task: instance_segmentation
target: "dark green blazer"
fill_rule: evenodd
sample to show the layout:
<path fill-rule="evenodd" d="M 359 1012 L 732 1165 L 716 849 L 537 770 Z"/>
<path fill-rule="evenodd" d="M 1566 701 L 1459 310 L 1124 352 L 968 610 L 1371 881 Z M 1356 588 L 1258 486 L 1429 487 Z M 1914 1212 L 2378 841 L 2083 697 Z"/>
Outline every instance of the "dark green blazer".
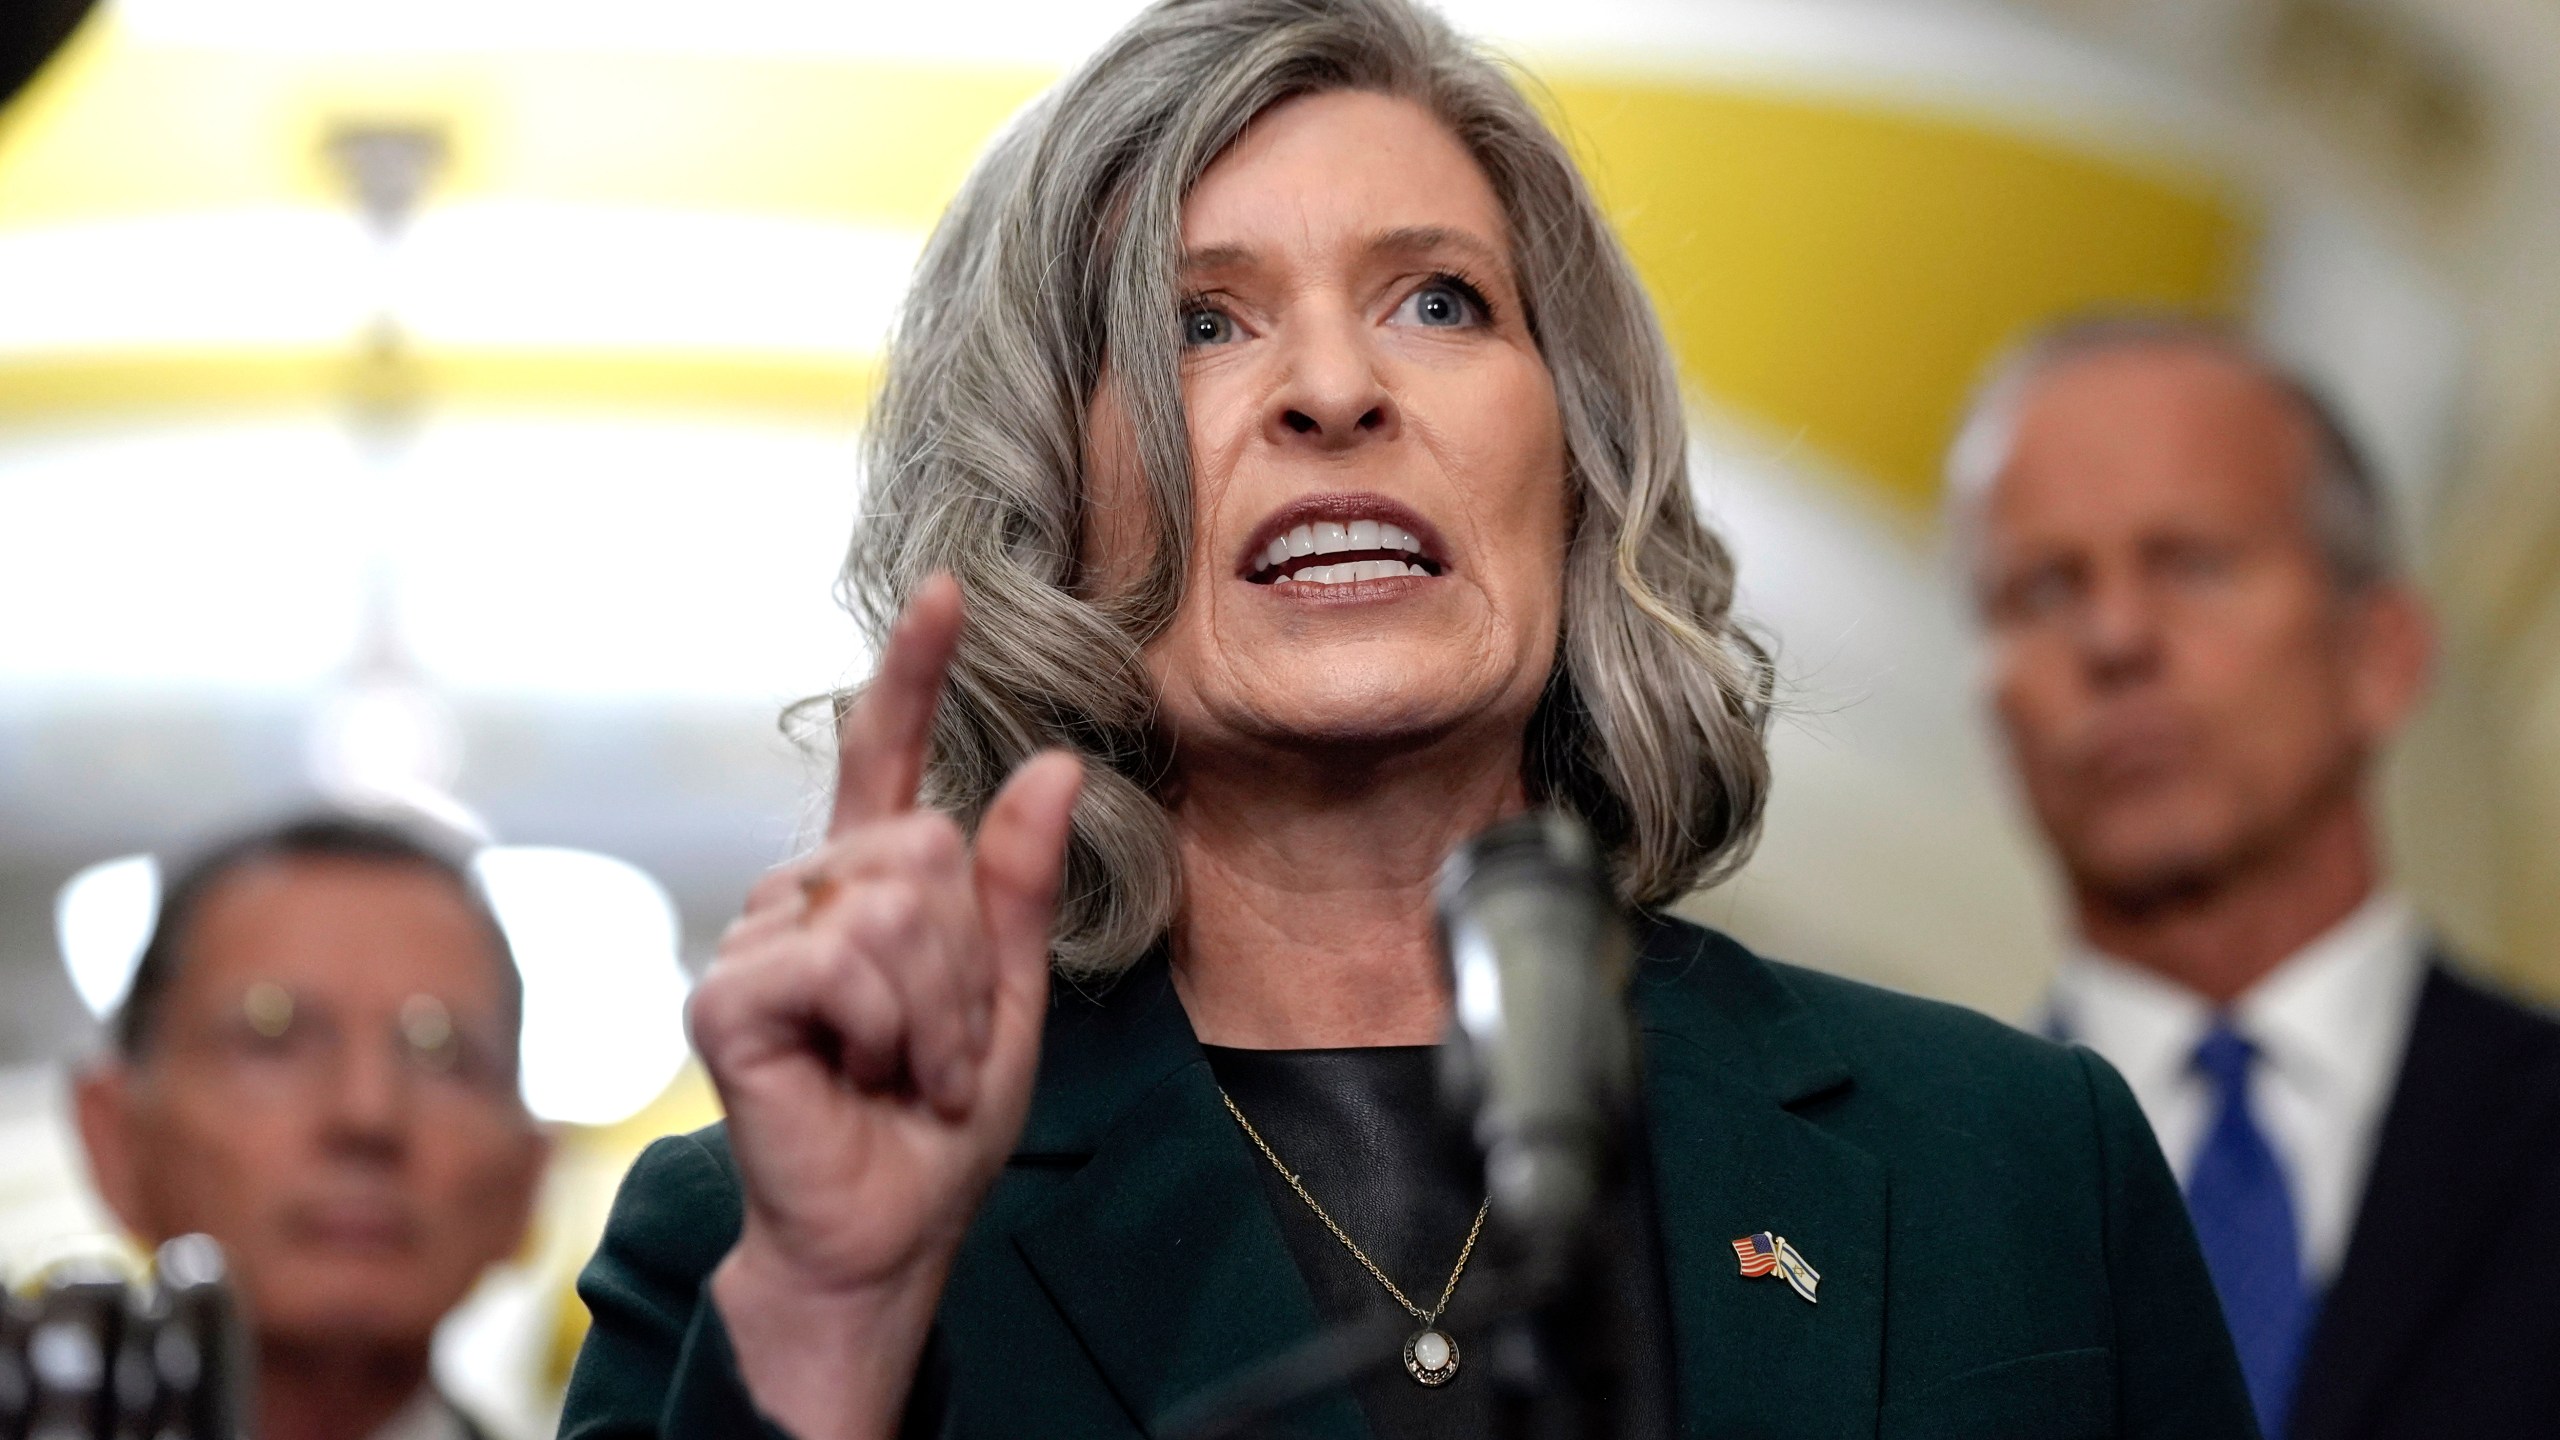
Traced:
<path fill-rule="evenodd" d="M 1633 998 L 1643 1030 L 1646 1101 L 1686 1435 L 1698 1437 L 1880 1437 L 1884 1440 L 2074 1440 L 2110 1436 L 2243 1440 L 2256 1434 L 2244 1389 L 2176 1187 L 2127 1088 L 2104 1063 L 1968 1012 L 1761 960 L 1727 938 L 1675 921 L 1651 921 Z M 1026 1131 L 965 1240 L 943 1302 L 911 1431 L 980 1438 L 1154 1436 L 1169 1408 L 1316 1331 L 1317 1313 L 1169 980 L 1158 962 L 1093 998 L 1059 986 Z M 595 1319 L 566 1396 L 563 1437 L 763 1435 L 703 1284 L 741 1230 L 740 1182 L 718 1127 L 656 1144 L 634 1165 L 580 1289 Z M 1821 1274 L 1818 1303 L 1807 1304 L 1776 1278 L 1744 1279 L 1730 1242 L 1764 1229 L 1786 1236 Z M 1300 1412 L 1297 1433 L 1353 1440 L 1368 1433 L 1358 1408 L 1344 1396 Z"/>

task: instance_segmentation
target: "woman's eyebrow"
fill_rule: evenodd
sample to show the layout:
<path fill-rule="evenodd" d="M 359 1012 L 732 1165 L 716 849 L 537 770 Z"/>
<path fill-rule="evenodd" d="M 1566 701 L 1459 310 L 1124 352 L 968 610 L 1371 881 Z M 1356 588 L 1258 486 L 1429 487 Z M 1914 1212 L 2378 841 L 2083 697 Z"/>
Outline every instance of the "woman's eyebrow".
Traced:
<path fill-rule="evenodd" d="M 1369 236 L 1363 249 L 1371 256 L 1412 259 L 1451 255 L 1477 268 L 1504 275 L 1510 271 L 1504 251 L 1468 230 L 1447 226 L 1423 225 L 1392 228 Z M 1248 244 L 1215 244 L 1184 251 L 1178 265 L 1183 276 L 1252 270 L 1262 262 L 1262 253 Z"/>
<path fill-rule="evenodd" d="M 1401 227 L 1380 232 L 1369 240 L 1368 249 L 1374 255 L 1409 257 L 1453 254 L 1478 268 L 1508 274 L 1508 260 L 1501 250 L 1467 230 L 1452 227 L 1427 225 Z"/>
<path fill-rule="evenodd" d="M 1248 246 L 1240 244 L 1222 244 L 1186 250 L 1179 259 L 1179 271 L 1187 276 L 1203 272 L 1216 272 L 1251 268 L 1259 258 L 1257 252 Z"/>

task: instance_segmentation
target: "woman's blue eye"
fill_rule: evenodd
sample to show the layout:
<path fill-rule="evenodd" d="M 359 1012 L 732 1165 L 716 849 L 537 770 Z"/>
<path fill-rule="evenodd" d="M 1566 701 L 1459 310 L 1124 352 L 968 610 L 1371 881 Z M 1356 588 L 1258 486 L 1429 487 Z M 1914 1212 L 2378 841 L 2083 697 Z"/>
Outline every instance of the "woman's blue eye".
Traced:
<path fill-rule="evenodd" d="M 1233 338 L 1235 325 L 1230 317 L 1219 311 L 1205 308 L 1190 311 L 1184 319 L 1184 340 L 1186 345 L 1199 346 L 1222 344 Z"/>
<path fill-rule="evenodd" d="M 1398 313 L 1412 323 L 1433 328 L 1460 328 L 1483 323 L 1489 315 L 1489 308 L 1472 286 L 1452 277 L 1443 277 L 1426 283 L 1407 298 Z"/>

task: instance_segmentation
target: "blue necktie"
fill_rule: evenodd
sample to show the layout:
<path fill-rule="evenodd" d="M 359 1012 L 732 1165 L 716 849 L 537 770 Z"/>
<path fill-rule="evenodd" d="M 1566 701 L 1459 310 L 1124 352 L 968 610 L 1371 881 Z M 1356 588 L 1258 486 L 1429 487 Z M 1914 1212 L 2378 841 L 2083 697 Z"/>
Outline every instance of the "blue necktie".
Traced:
<path fill-rule="evenodd" d="M 2271 1440 L 2284 1436 L 2296 1375 L 2315 1306 L 2303 1276 L 2297 1222 L 2283 1168 L 2251 1112 L 2247 1086 L 2255 1048 L 2220 1019 L 2198 1047 L 2192 1063 L 2216 1088 L 2214 1117 L 2189 1174 L 2187 1200 L 2194 1227 L 2230 1329 L 2262 1432 Z"/>

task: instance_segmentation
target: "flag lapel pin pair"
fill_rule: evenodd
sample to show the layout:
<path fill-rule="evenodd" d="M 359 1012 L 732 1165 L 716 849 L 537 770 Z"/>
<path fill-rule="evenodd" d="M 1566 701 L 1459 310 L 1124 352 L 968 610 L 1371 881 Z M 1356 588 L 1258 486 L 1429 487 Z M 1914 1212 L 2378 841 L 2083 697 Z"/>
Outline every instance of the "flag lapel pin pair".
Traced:
<path fill-rule="evenodd" d="M 1815 1304 L 1820 1275 L 1784 1237 L 1763 1231 L 1732 1241 L 1742 1278 L 1761 1278 L 1776 1273 L 1806 1302 Z"/>

